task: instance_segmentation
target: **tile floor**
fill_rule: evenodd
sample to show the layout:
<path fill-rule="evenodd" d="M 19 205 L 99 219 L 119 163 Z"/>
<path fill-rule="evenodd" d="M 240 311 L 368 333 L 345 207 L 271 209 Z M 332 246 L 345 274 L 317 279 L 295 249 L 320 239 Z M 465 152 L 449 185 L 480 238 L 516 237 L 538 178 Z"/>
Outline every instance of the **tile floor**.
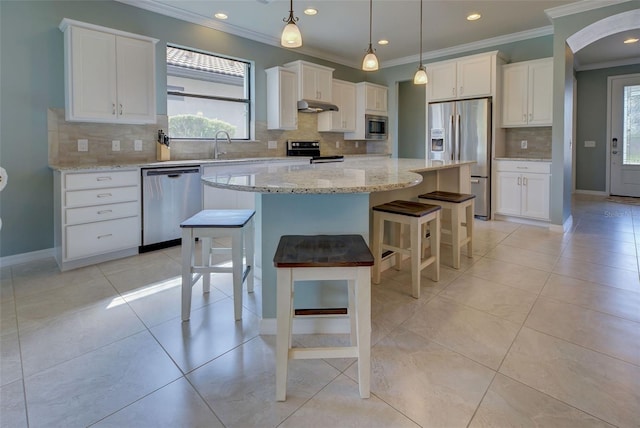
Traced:
<path fill-rule="evenodd" d="M 543 426 L 547 427 L 640 426 L 640 286 L 637 257 L 640 246 L 640 207 L 607 202 L 601 198 L 581 197 L 574 200 L 572 230 L 564 235 L 535 227 L 496 221 L 478 222 L 474 259 L 463 258 L 461 270 L 443 268 L 440 282 L 433 283 L 424 272 L 421 299 L 411 299 L 409 271 L 387 271 L 381 284 L 373 286 L 372 397 L 360 400 L 356 383 L 357 365 L 353 359 L 291 361 L 287 402 L 275 402 L 275 336 L 259 336 L 260 285 L 252 296 L 245 293 L 243 321 L 233 322 L 230 275 L 217 274 L 211 294 L 194 293 L 191 322 L 180 322 L 180 248 L 167 249 L 60 274 L 53 259 L 1 268 L 1 325 L 0 420 L 1 427 L 74 427 L 78 426 L 149 427 L 276 427 L 344 426 L 417 427 Z M 346 341 L 348 337 L 312 336 L 295 336 L 300 346 Z"/>

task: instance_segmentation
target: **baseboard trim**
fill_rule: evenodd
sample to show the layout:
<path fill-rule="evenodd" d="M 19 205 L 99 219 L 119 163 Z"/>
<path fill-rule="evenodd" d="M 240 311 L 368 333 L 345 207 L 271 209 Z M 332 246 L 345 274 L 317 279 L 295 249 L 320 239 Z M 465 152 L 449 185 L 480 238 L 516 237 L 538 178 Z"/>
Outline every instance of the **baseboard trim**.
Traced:
<path fill-rule="evenodd" d="M 607 192 L 603 191 L 583 190 L 577 189 L 573 192 L 576 194 L 579 194 L 597 196 L 603 196 L 605 197 L 610 195 Z"/>
<path fill-rule="evenodd" d="M 10 256 L 0 257 L 0 266 L 10 266 L 44 259 L 54 257 L 54 251 L 53 247 L 48 249 L 40 250 L 32 252 L 13 255 Z"/>
<path fill-rule="evenodd" d="M 350 333 L 350 322 L 348 316 L 299 316 L 293 318 L 293 334 L 346 334 Z M 262 318 L 260 326 L 260 335 L 275 335 L 277 332 L 277 325 L 276 318 Z"/>
<path fill-rule="evenodd" d="M 564 233 L 569 231 L 571 228 L 573 224 L 573 217 L 571 214 L 567 219 L 562 225 L 558 225 L 554 224 L 549 225 L 549 229 L 554 232 L 560 233 Z"/>

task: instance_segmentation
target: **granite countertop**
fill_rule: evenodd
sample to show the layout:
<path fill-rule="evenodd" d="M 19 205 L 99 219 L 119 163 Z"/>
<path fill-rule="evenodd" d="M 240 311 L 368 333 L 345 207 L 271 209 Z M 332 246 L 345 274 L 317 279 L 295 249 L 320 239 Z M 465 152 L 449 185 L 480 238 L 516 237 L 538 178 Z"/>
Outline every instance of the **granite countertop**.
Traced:
<path fill-rule="evenodd" d="M 517 161 L 523 161 L 542 162 L 551 162 L 551 158 L 532 158 L 512 157 L 496 157 L 495 160 Z"/>
<path fill-rule="evenodd" d="M 331 194 L 344 193 L 367 193 L 405 188 L 419 184 L 422 180 L 421 172 L 435 171 L 441 169 L 455 168 L 474 162 L 450 161 L 435 161 L 416 159 L 404 159 L 376 157 L 374 158 L 347 158 L 342 162 L 312 164 L 297 162 L 285 163 L 281 162 L 275 163 L 249 164 L 222 167 L 216 169 L 214 174 L 203 176 L 202 180 L 205 184 L 215 187 L 244 191 L 264 193 Z"/>

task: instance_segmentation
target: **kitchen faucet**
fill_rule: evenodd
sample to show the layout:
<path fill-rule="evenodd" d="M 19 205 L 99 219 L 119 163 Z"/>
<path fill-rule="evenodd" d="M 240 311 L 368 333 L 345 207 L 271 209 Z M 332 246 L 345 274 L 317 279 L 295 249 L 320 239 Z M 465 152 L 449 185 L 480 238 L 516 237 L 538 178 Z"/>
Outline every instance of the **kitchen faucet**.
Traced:
<path fill-rule="evenodd" d="M 231 142 L 230 137 L 228 132 L 223 130 L 218 130 L 215 135 L 215 139 L 213 149 L 213 158 L 217 160 L 220 154 L 224 154 L 226 152 L 219 152 L 218 149 L 218 136 L 221 132 L 222 133 L 226 136 L 227 143 L 231 145 Z"/>

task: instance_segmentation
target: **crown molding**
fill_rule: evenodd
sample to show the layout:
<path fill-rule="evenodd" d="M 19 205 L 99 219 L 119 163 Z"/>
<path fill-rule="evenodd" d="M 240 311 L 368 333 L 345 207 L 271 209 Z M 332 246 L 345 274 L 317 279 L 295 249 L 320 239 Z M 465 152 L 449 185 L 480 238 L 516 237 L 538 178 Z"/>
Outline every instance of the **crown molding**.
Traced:
<path fill-rule="evenodd" d="M 575 71 L 586 71 L 600 69 L 617 67 L 631 65 L 636 65 L 640 63 L 640 57 L 636 58 L 632 58 L 621 60 L 605 62 L 595 63 L 589 64 L 582 66 L 576 63 L 575 67 Z"/>
<path fill-rule="evenodd" d="M 234 35 L 284 49 L 288 49 L 281 46 L 280 39 L 257 32 L 238 27 L 212 18 L 208 18 L 164 3 L 160 3 L 154 0 L 114 0 L 121 3 L 160 14 L 170 17 Z M 294 51 L 307 55 L 339 64 L 355 68 L 360 68 L 358 61 L 347 61 L 343 58 L 329 54 L 323 51 L 307 48 L 304 46 Z"/>
<path fill-rule="evenodd" d="M 584 12 L 600 8 L 614 5 L 630 1 L 632 0 L 582 0 L 577 2 L 544 10 L 549 19 L 553 19 Z"/>
<path fill-rule="evenodd" d="M 499 45 L 540 37 L 553 34 L 553 26 L 547 26 L 539 28 L 477 41 L 470 43 L 428 52 L 422 54 L 423 61 L 430 59 L 435 59 L 447 56 L 459 54 L 481 49 L 493 47 Z M 384 68 L 406 64 L 419 61 L 419 55 L 414 55 L 397 59 L 381 63 L 381 68 Z"/>

